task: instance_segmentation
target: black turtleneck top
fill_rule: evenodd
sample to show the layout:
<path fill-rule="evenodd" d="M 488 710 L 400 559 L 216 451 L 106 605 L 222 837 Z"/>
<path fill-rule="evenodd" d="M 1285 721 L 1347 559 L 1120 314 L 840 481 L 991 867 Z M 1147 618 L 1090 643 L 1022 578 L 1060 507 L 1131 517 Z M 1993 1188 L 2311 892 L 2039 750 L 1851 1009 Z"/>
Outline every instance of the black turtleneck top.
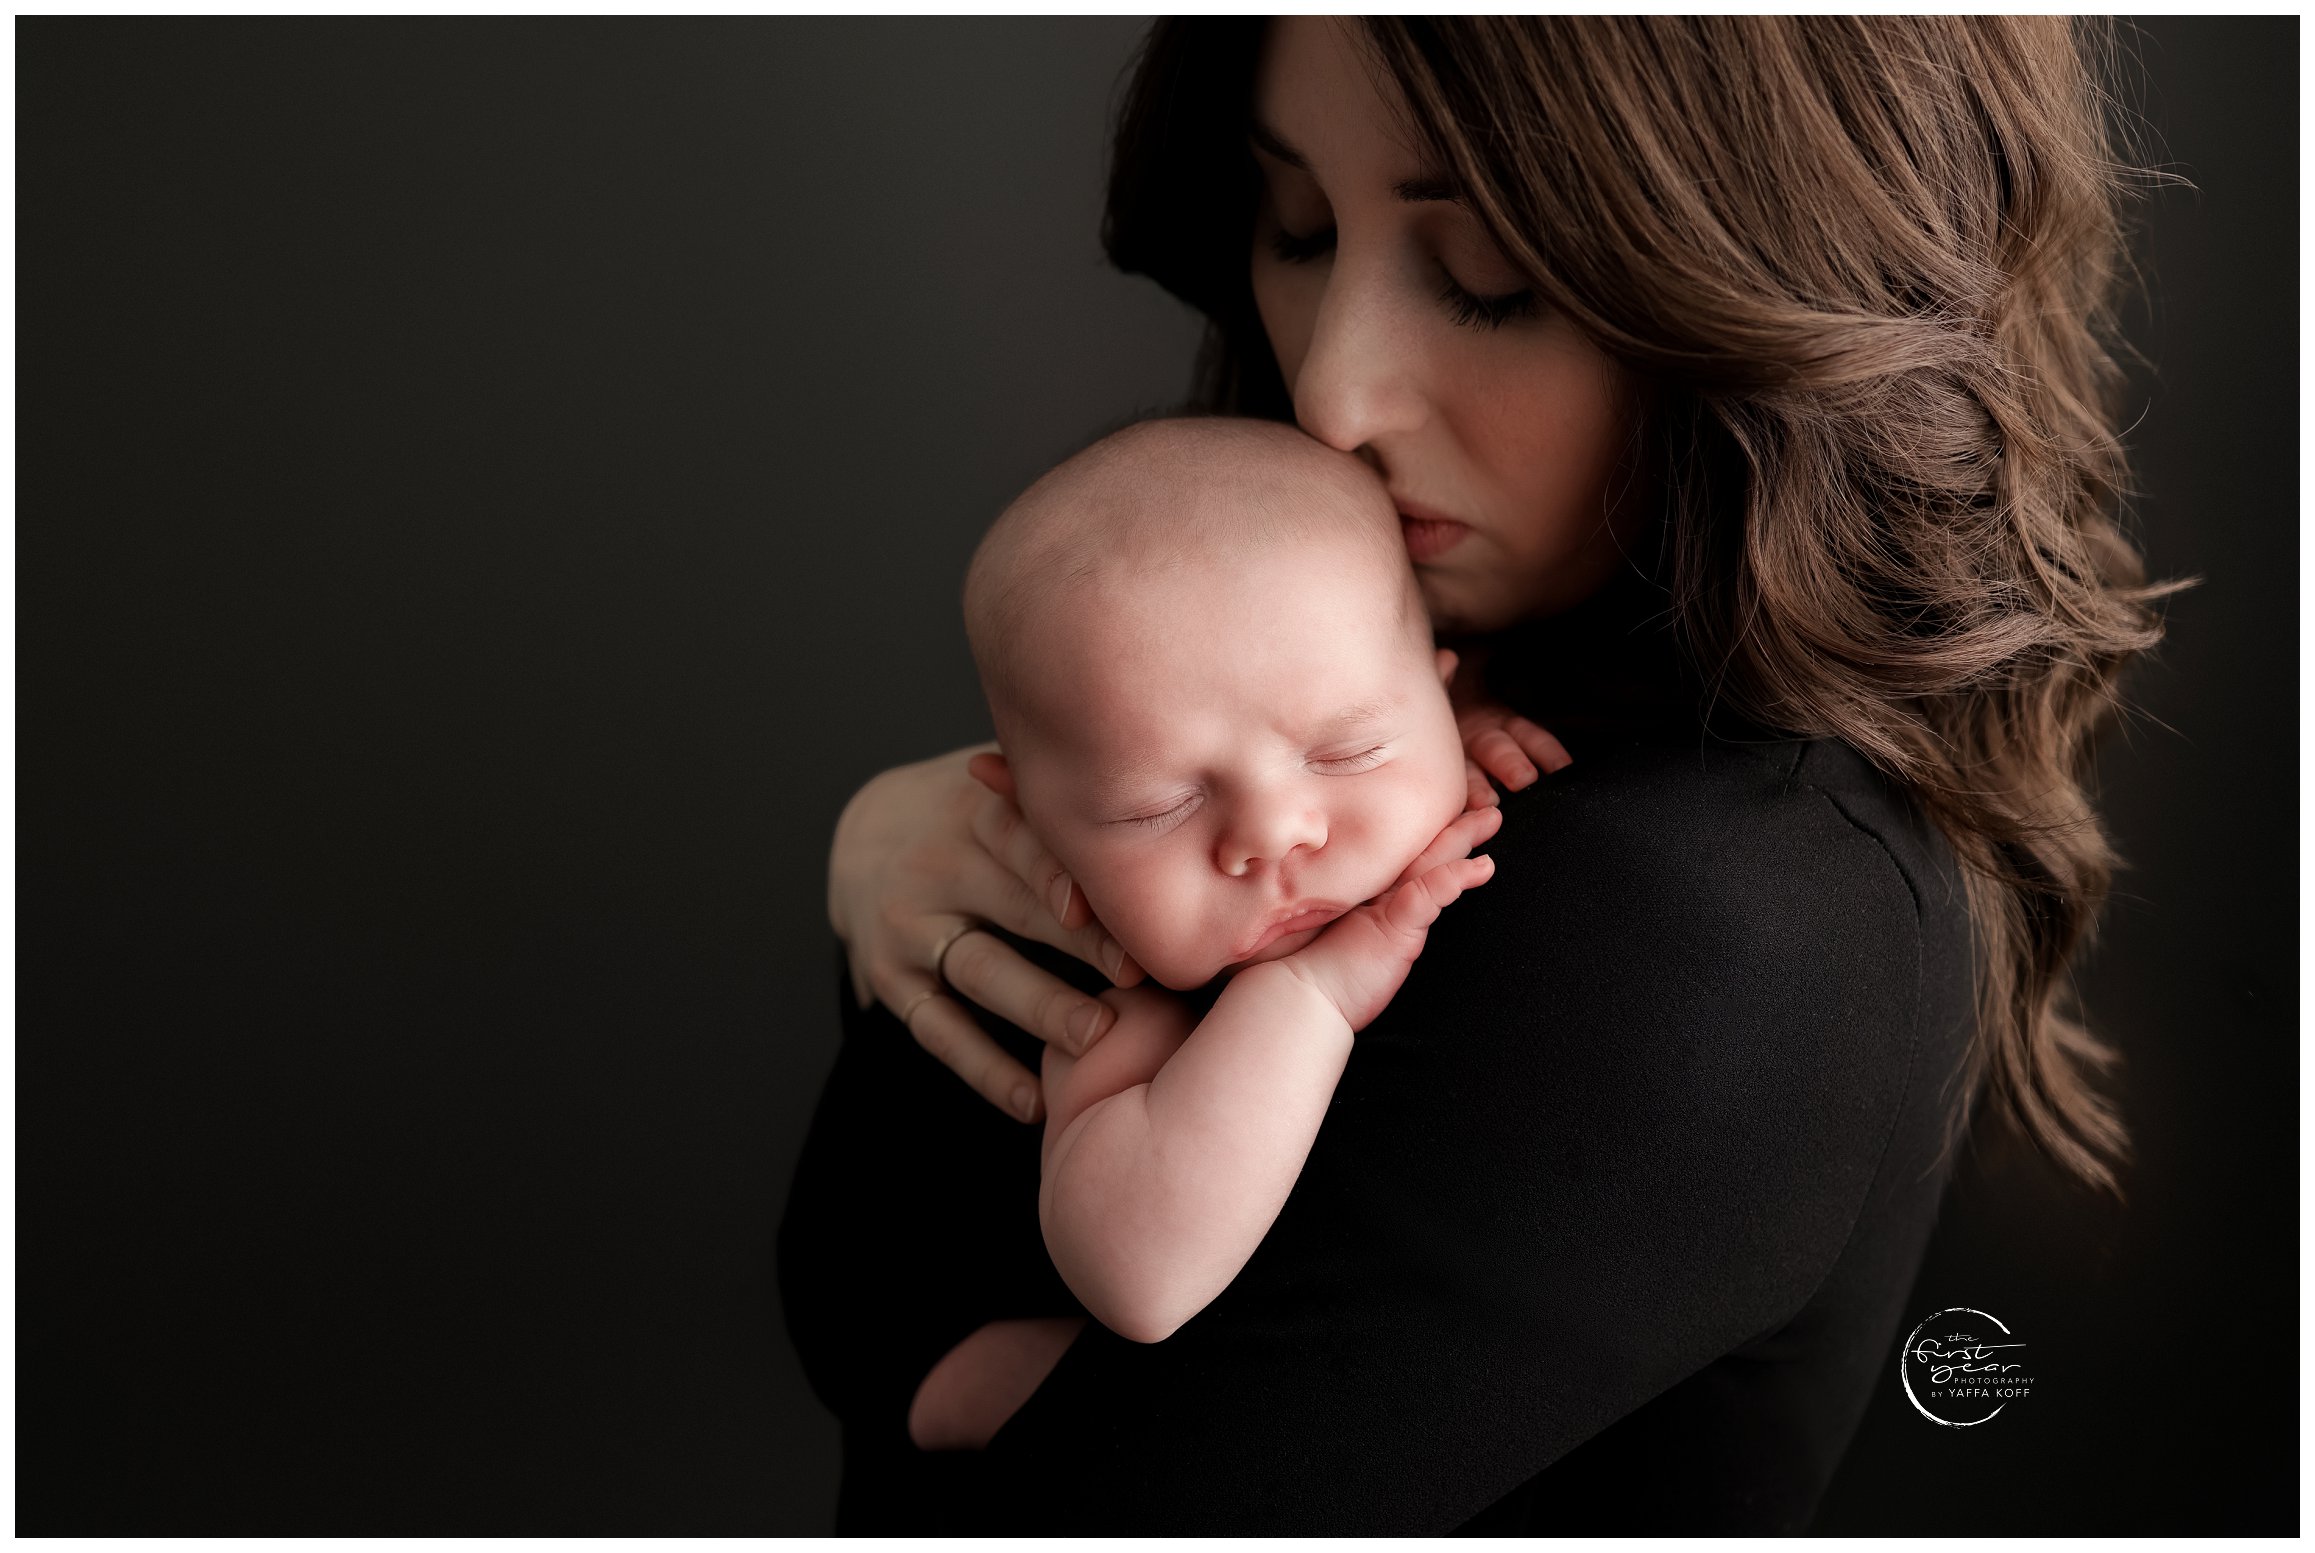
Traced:
<path fill-rule="evenodd" d="M 1393 1004 L 1360 1035 L 1305 1168 L 1275 1225 L 1233 1285 L 1165 1343 L 1139 1346 L 1091 1324 L 985 1452 L 926 1454 L 908 1444 L 904 1417 L 915 1386 L 946 1349 L 988 1319 L 1083 1311 L 1046 1260 L 1036 1222 L 1039 1134 L 980 1101 L 880 1007 L 860 1012 L 839 977 L 844 1039 L 800 1158 L 778 1244 L 785 1318 L 812 1387 L 844 1425 L 839 1533 L 1396 1534 L 1803 1531 L 1894 1345 L 1945 1178 L 1944 1133 L 1972 1020 L 1969 932 L 1957 865 L 1935 828 L 1848 746 L 1700 716 L 1704 690 L 1682 671 L 1651 585 L 1626 577 L 1578 609 L 1501 640 L 1490 683 L 1565 741 L 1576 764 L 1505 800 L 1495 879 L 1447 913 Z M 1037 1042 L 1005 1025 L 998 1035 L 1034 1068 Z M 1048 954 L 1088 990 L 1099 978 Z"/>

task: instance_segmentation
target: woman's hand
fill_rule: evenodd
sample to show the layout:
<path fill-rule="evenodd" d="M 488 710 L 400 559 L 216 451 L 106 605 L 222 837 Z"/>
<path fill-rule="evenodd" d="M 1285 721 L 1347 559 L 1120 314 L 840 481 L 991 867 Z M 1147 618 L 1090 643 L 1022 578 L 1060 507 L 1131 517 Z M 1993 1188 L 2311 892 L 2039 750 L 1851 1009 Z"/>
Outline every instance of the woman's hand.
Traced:
<path fill-rule="evenodd" d="M 1572 758 L 1553 734 L 1486 695 L 1479 669 L 1479 657 L 1468 648 L 1459 658 L 1449 691 L 1465 753 L 1469 810 L 1495 805 L 1499 798 L 1488 780 L 1490 776 L 1512 792 L 1536 782 L 1540 773 L 1554 773 L 1572 763 Z"/>
<path fill-rule="evenodd" d="M 1100 968 L 1120 988 L 1140 981 L 1142 973 L 1094 920 L 1080 890 L 1034 837 L 1010 797 L 984 783 L 996 761 L 983 761 L 980 780 L 969 767 L 994 746 L 980 746 L 880 773 L 853 796 L 837 823 L 829 864 L 828 906 L 831 925 L 846 945 L 854 990 L 862 1006 L 878 999 L 902 1019 L 917 1042 L 993 1104 L 1030 1123 L 1043 1114 L 1037 1080 L 976 1024 L 950 990 L 1072 1054 L 1082 1053 L 1115 1019 L 1110 1009 L 1034 966 L 981 927 L 992 924 L 1063 950 Z"/>

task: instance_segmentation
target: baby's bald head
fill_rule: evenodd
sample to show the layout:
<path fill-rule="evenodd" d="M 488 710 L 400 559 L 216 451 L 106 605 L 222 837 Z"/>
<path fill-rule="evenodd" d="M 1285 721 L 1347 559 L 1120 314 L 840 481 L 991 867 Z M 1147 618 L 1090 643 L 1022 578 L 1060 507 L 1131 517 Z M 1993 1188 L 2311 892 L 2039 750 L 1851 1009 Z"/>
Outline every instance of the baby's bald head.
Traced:
<path fill-rule="evenodd" d="M 1030 692 L 1034 665 L 1069 645 L 1041 639 L 1077 599 L 1125 584 L 1138 594 L 1168 586 L 1195 587 L 1196 575 L 1210 566 L 1230 569 L 1303 551 L 1325 556 L 1337 571 L 1347 557 L 1359 578 L 1371 585 L 1388 629 L 1430 637 L 1393 503 L 1376 477 L 1356 460 L 1277 422 L 1207 417 L 1149 420 L 1104 438 L 1049 471 L 1001 513 L 976 552 L 965 585 L 967 631 L 1000 732 Z"/>

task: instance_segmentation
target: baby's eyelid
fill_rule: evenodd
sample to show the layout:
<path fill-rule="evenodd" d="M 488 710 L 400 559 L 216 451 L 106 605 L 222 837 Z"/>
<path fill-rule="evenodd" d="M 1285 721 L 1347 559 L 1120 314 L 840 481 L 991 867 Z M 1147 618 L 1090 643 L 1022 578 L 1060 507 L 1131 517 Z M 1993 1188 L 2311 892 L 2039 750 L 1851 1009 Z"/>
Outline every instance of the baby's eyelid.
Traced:
<path fill-rule="evenodd" d="M 1199 795 L 1189 794 L 1167 809 L 1153 814 L 1128 816 L 1117 823 L 1146 827 L 1153 827 L 1170 823 L 1183 815 L 1197 803 Z"/>
<path fill-rule="evenodd" d="M 1350 755 L 1335 757 L 1313 757 L 1313 763 L 1323 767 L 1363 770 L 1381 762 L 1388 752 L 1389 745 L 1378 745 Z"/>

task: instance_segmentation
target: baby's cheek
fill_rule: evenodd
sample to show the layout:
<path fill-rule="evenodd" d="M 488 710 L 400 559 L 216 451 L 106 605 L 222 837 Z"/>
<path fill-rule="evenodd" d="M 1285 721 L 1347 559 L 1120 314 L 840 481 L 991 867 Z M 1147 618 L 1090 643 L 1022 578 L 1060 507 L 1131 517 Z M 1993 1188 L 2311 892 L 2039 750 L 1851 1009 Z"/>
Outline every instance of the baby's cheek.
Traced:
<path fill-rule="evenodd" d="M 1430 830 L 1434 835 L 1464 810 L 1468 796 L 1465 754 L 1451 712 L 1443 711 L 1437 737 L 1428 743 L 1420 777 L 1418 807 L 1429 820 L 1436 820 Z"/>
<path fill-rule="evenodd" d="M 1422 761 L 1410 763 L 1406 782 L 1394 793 L 1388 825 L 1391 850 L 1402 870 L 1463 810 L 1467 797 L 1459 742 L 1447 748 L 1431 748 Z"/>
<path fill-rule="evenodd" d="M 1086 884 L 1088 898 L 1103 924 L 1143 969 L 1165 986 L 1195 986 L 1205 979 L 1204 961 L 1210 958 L 1210 946 L 1202 941 L 1206 918 L 1195 882 L 1178 876 L 1178 871 L 1145 867 L 1133 870 L 1119 870 L 1097 884 Z"/>

